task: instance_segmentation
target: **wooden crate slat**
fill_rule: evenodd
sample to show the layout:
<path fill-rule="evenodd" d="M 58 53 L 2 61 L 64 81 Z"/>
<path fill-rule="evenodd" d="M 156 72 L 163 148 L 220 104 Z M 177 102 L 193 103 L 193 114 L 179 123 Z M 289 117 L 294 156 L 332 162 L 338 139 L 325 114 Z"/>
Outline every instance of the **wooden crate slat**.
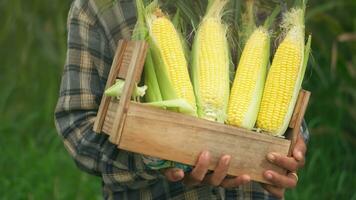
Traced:
<path fill-rule="evenodd" d="M 128 64 L 128 68 L 125 82 L 119 104 L 115 116 L 115 121 L 114 121 L 109 140 L 114 143 L 119 143 L 123 126 L 130 101 L 134 88 L 137 82 L 136 79 L 138 75 L 142 76 L 141 75 L 142 70 L 146 56 L 148 45 L 146 42 L 142 41 L 141 42 L 137 41 L 130 41 L 128 45 L 132 50 L 130 53 L 130 59 L 119 61 L 117 62 L 124 62 Z"/>
<path fill-rule="evenodd" d="M 198 118 L 183 114 L 157 108 L 152 107 L 147 105 L 130 102 L 130 110 L 132 104 L 135 104 L 135 107 L 142 106 L 141 110 L 142 109 L 146 111 L 143 113 L 150 113 L 144 117 L 153 121 L 158 118 L 159 120 L 168 122 L 172 121 L 172 118 L 176 118 L 179 119 L 179 123 L 184 124 L 187 126 L 192 126 L 204 129 L 208 129 L 213 131 L 217 131 L 224 132 L 227 134 L 237 135 L 241 137 L 246 137 L 259 140 L 262 140 L 266 142 L 272 142 L 277 144 L 284 145 L 285 143 L 285 139 L 271 136 L 263 133 L 259 133 L 240 128 L 223 124 L 218 123 Z M 119 104 L 117 100 L 112 100 L 108 109 L 108 113 L 115 113 Z M 111 131 L 111 127 L 115 118 L 111 117 L 109 114 L 105 120 L 106 125 Z M 110 134 L 110 131 L 105 133 Z"/>
<path fill-rule="evenodd" d="M 137 41 L 129 41 L 127 46 L 125 50 L 125 57 L 123 57 L 122 61 L 123 65 L 118 72 L 118 74 L 117 76 L 122 79 L 127 79 L 128 77 L 128 73 L 130 66 L 132 62 L 132 58 L 136 56 L 137 56 L 137 51 L 136 47 Z M 139 82 L 141 77 L 141 73 L 137 73 L 134 78 L 135 82 Z M 134 55 L 135 53 L 136 55 Z M 141 68 L 140 66 L 139 68 Z"/>
<path fill-rule="evenodd" d="M 131 103 L 126 118 L 122 136 L 118 148 L 142 154 L 159 157 L 163 159 L 172 160 L 191 165 L 195 164 L 197 156 L 202 150 L 206 149 L 210 151 L 212 155 L 212 163 L 209 169 L 214 169 L 219 158 L 223 153 L 231 155 L 232 159 L 229 173 L 231 175 L 251 174 L 251 179 L 267 183 L 262 176 L 263 171 L 267 169 L 271 169 L 281 173 L 285 173 L 285 171 L 269 163 L 265 157 L 268 152 L 278 152 L 284 155 L 287 155 L 291 141 L 263 134 L 251 132 L 234 127 L 222 125 L 212 122 L 177 113 L 172 112 L 135 103 Z M 105 123 L 107 127 L 107 130 L 110 134 L 110 127 L 113 119 L 108 118 Z M 117 102 L 112 101 L 110 109 L 116 110 Z"/>
<path fill-rule="evenodd" d="M 136 45 L 140 43 L 139 41 L 120 40 L 114 58 L 106 84 L 105 90 L 112 86 L 117 78 L 126 79 L 129 67 L 133 60 L 134 53 L 137 52 Z M 102 132 L 101 131 L 108 106 L 109 102 L 113 98 L 103 95 L 98 111 L 97 118 L 94 124 L 93 130 L 98 133 Z M 140 80 L 143 67 L 139 65 L 136 70 L 135 78 L 135 82 L 139 82 Z M 145 55 L 145 52 L 140 52 Z"/>
<path fill-rule="evenodd" d="M 115 114 L 117 110 L 118 105 L 118 101 L 114 100 L 112 100 L 109 105 L 108 107 L 107 114 L 105 117 L 105 120 L 103 125 L 102 132 L 107 134 L 109 135 L 111 134 L 111 130 L 113 125 L 114 117 L 115 119 Z"/>
<path fill-rule="evenodd" d="M 301 90 L 298 96 L 298 98 L 293 114 L 291 121 L 293 127 L 291 137 L 289 138 L 291 141 L 290 149 L 288 153 L 289 156 L 291 156 L 297 140 L 298 136 L 299 135 L 301 130 L 300 129 L 309 101 L 311 93 L 310 92 L 305 90 Z"/>
<path fill-rule="evenodd" d="M 195 124 L 187 124 L 183 117 L 179 115 L 179 117 L 172 115 L 159 116 L 162 110 L 151 108 L 137 104 L 131 104 L 127 117 L 120 143 L 119 148 L 138 153 L 159 157 L 164 159 L 177 161 L 185 164 L 194 165 L 199 154 L 203 150 L 210 150 L 212 157 L 211 164 L 208 169 L 214 170 L 220 156 L 227 154 L 232 156 L 230 167 L 228 173 L 237 176 L 243 174 L 249 174 L 252 179 L 262 182 L 268 182 L 262 178 L 262 173 L 267 169 L 275 170 L 280 173 L 286 173 L 285 171 L 277 167 L 266 160 L 267 153 L 272 152 L 277 152 L 283 155 L 287 155 L 291 141 L 285 140 L 276 140 L 271 136 L 259 134 L 253 134 L 238 132 L 236 128 L 232 127 L 227 127 L 219 130 L 209 126 L 201 127 L 199 122 Z M 264 139 L 256 139 L 257 135 Z"/>
<path fill-rule="evenodd" d="M 127 45 L 127 41 L 120 40 L 118 44 L 118 45 L 114 59 L 109 74 L 105 88 L 105 90 L 112 86 L 115 82 L 117 75 L 121 65 L 118 62 L 118 60 L 121 60 L 125 53 L 125 50 Z M 104 95 L 103 95 L 98 111 L 98 112 L 93 128 L 94 132 L 99 133 L 100 133 L 102 128 L 108 106 L 111 99 L 112 98 Z"/>

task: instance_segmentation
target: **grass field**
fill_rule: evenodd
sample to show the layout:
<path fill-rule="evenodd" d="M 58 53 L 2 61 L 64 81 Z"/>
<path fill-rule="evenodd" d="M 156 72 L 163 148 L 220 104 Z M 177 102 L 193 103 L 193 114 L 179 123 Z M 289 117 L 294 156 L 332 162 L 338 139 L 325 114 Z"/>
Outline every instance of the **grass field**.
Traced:
<path fill-rule="evenodd" d="M 101 199 L 100 179 L 85 174 L 77 169 L 66 151 L 54 128 L 53 112 L 57 97 L 59 83 L 65 57 L 66 39 L 66 17 L 70 4 L 70 0 L 54 1 L 38 1 L 2 0 L 0 6 L 0 80 L 0 199 Z M 356 199 L 356 43 L 355 37 L 356 31 L 356 2 L 351 0 L 329 1 L 316 0 L 310 2 L 307 19 L 307 30 L 313 33 L 313 58 L 306 75 L 305 88 L 312 91 L 312 101 L 306 117 L 311 129 L 311 134 L 306 167 L 300 171 L 300 181 L 297 188 L 287 192 L 286 199 Z"/>

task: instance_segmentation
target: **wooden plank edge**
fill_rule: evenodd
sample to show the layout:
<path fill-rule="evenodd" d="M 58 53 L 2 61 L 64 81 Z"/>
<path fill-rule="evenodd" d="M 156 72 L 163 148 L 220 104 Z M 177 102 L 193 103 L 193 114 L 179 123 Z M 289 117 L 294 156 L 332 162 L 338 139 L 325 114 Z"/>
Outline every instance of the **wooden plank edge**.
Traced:
<path fill-rule="evenodd" d="M 129 108 L 127 115 L 131 117 L 135 117 L 144 118 L 150 120 L 150 119 L 146 114 L 147 112 L 151 112 L 153 111 L 156 116 L 156 111 L 158 116 L 162 115 L 164 116 L 172 114 L 175 115 L 177 114 L 177 117 L 181 117 L 182 114 L 164 110 L 146 105 L 144 105 L 137 103 L 131 102 Z M 258 140 L 266 144 L 271 143 L 271 139 L 275 145 L 276 144 L 281 145 L 281 148 L 285 148 L 287 153 L 290 146 L 290 141 L 285 139 L 279 138 L 273 136 L 262 134 L 250 134 L 243 132 L 242 134 L 238 133 L 232 133 L 228 132 L 224 134 L 230 135 L 234 135 L 237 140 L 245 138 L 254 140 Z M 260 175 L 252 174 L 251 178 L 256 181 L 265 183 L 270 184 L 269 182 L 263 179 L 262 172 Z M 112 100 L 112 101 L 109 107 L 113 109 L 113 113 L 116 109 L 118 104 L 118 100 Z M 189 121 L 193 120 L 197 120 L 205 122 L 206 120 L 197 119 L 197 118 L 185 115 L 183 115 L 185 119 L 186 116 Z M 234 132 L 241 129 L 231 126 L 226 126 L 227 130 Z M 145 154 L 145 151 L 136 151 L 133 149 L 129 149 L 123 148 L 118 146 L 118 148 L 138 153 Z M 104 127 L 106 127 L 106 131 L 109 132 L 110 128 L 109 120 L 106 120 Z M 203 129 L 206 123 L 202 124 L 194 122 L 196 124 L 200 124 L 199 128 Z M 240 175 L 243 173 L 233 172 L 232 171 L 231 175 Z M 217 128 L 220 132 L 225 130 L 220 128 L 220 124 L 212 123 L 219 125 Z M 172 123 L 174 123 L 174 121 L 167 119 Z M 163 122 L 166 118 L 161 118 Z M 191 127 L 192 130 L 197 127 Z M 218 134 L 222 137 L 225 137 L 221 134 Z M 286 173 L 286 171 L 282 172 L 279 173 Z M 165 158 L 169 160 L 171 158 Z M 208 120 L 207 123 L 210 123 Z M 105 130 L 102 131 L 105 132 Z M 115 143 L 118 144 L 120 143 Z"/>
<path fill-rule="evenodd" d="M 299 107 L 298 105 L 298 107 L 297 116 L 294 123 L 294 127 L 292 130 L 291 143 L 288 155 L 291 156 L 292 156 L 293 150 L 295 146 L 299 134 L 300 134 L 302 122 L 304 118 L 305 113 L 308 106 L 309 101 L 311 94 L 311 92 L 304 90 L 302 90 L 298 98 Z"/>
<path fill-rule="evenodd" d="M 142 104 L 140 103 L 130 102 L 129 109 L 128 111 L 129 115 L 142 116 L 148 119 L 155 120 L 149 117 L 148 113 L 153 113 L 158 116 L 159 116 L 161 120 L 168 122 L 183 124 L 186 126 L 195 127 L 205 129 L 212 129 L 218 131 L 223 131 L 227 134 L 234 135 L 240 135 L 238 136 L 243 137 L 261 140 L 268 142 L 278 143 L 282 145 L 285 144 L 286 139 L 277 137 L 270 135 L 253 131 L 251 131 L 233 126 L 218 123 L 202 119 L 187 115 L 166 110 L 160 108 L 156 108 L 151 106 Z M 112 129 L 113 121 L 115 120 L 112 116 L 108 116 L 105 120 L 106 134 L 111 135 L 107 132 Z M 118 101 L 113 99 L 110 103 L 109 109 L 113 109 L 109 112 L 115 112 L 118 106 Z M 179 120 L 173 121 L 172 118 L 179 118 Z"/>
<path fill-rule="evenodd" d="M 128 44 L 134 46 L 133 49 L 127 74 L 122 94 L 123 94 L 120 99 L 114 123 L 111 132 L 109 139 L 112 143 L 119 144 L 121 136 L 121 134 L 129 104 L 136 82 L 135 80 L 139 72 L 142 72 L 141 68 L 143 67 L 147 51 L 148 45 L 145 41 L 132 41 Z"/>
<path fill-rule="evenodd" d="M 108 78 L 106 83 L 105 90 L 112 86 L 114 83 L 116 79 L 120 66 L 117 61 L 124 55 L 124 51 L 126 44 L 127 46 L 127 41 L 123 40 L 120 40 L 118 44 L 116 52 L 109 74 Z M 105 96 L 104 92 L 103 94 L 96 118 L 94 123 L 93 130 L 94 132 L 99 133 L 103 130 L 102 129 L 104 123 L 105 115 L 106 115 L 109 103 L 110 103 L 111 97 Z"/>
<path fill-rule="evenodd" d="M 178 135 L 172 134 L 174 130 L 168 131 L 164 137 L 162 134 L 166 128 L 164 125 L 166 122 L 160 119 L 157 119 L 155 125 L 161 127 L 158 132 L 151 131 L 155 128 L 149 129 L 146 122 L 151 120 L 143 115 L 139 116 L 128 113 L 127 121 L 121 141 L 118 148 L 137 153 L 157 157 L 168 160 L 172 160 L 190 165 L 194 165 L 196 161 L 195 160 L 201 150 L 205 148 L 209 148 L 213 156 L 213 161 L 209 169 L 214 170 L 218 161 L 216 156 L 226 153 L 233 156 L 234 158 L 247 159 L 240 155 L 244 152 L 241 148 L 246 148 L 239 145 L 235 146 L 236 149 L 231 152 L 231 148 L 229 147 L 219 150 L 215 148 L 210 149 L 210 147 L 217 146 L 213 144 L 215 140 L 208 139 L 216 132 L 219 136 L 220 140 L 215 142 L 219 143 L 227 139 L 232 142 L 227 143 L 228 147 L 232 145 L 233 141 L 240 141 L 236 143 L 246 144 L 255 141 L 254 147 L 250 146 L 250 150 L 249 156 L 258 154 L 260 156 L 254 157 L 258 160 L 251 162 L 257 164 L 256 169 L 247 168 L 246 170 L 235 166 L 244 166 L 239 164 L 241 160 L 237 163 L 232 160 L 232 165 L 229 171 L 229 175 L 240 175 L 246 173 L 250 175 L 254 180 L 266 183 L 269 183 L 262 176 L 263 172 L 269 169 L 278 171 L 278 173 L 286 173 L 286 171 L 268 162 L 263 154 L 267 154 L 271 150 L 287 155 L 290 144 L 290 140 L 284 140 L 284 145 L 275 144 L 271 145 L 268 141 L 258 140 L 251 138 L 242 137 L 238 135 L 225 134 L 224 132 L 220 131 L 219 132 L 206 130 L 206 131 L 201 128 L 182 126 L 182 124 L 178 124 L 174 125 L 174 121 L 169 121 L 168 126 L 170 127 L 175 125 Z M 189 136 L 193 136 L 195 141 L 201 141 L 201 143 L 193 143 L 199 145 L 194 147 L 191 152 L 187 154 L 186 145 L 186 141 L 181 138 L 189 138 Z M 178 137 L 173 144 L 166 141 L 172 141 L 174 136 Z M 138 123 L 147 125 L 145 127 L 135 126 Z M 151 130 L 146 134 L 140 134 L 144 130 Z M 160 143 L 160 138 L 165 138 L 165 142 Z M 245 166 L 254 166 L 250 163 Z M 164 151 L 159 149 L 164 147 Z M 159 142 L 162 146 L 157 145 Z"/>

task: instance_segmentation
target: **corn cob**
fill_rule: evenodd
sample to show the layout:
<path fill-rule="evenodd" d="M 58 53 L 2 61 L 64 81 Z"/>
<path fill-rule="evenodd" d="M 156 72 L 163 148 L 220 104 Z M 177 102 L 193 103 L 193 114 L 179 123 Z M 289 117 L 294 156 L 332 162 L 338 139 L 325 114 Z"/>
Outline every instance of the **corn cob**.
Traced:
<path fill-rule="evenodd" d="M 253 33 L 247 42 L 240 59 L 232 89 L 228 107 L 228 117 L 227 122 L 230 124 L 248 129 L 252 129 L 256 121 L 262 94 L 266 73 L 269 55 L 269 34 L 264 28 L 258 28 Z"/>
<path fill-rule="evenodd" d="M 187 67 L 187 62 L 185 58 L 182 42 L 179 34 L 175 29 L 173 25 L 169 20 L 159 9 L 157 0 L 153 0 L 146 8 L 141 0 L 136 0 L 138 19 L 135 30 L 138 39 L 146 39 L 150 45 L 147 55 L 144 69 L 145 83 L 148 87 L 145 99 L 148 105 L 159 107 L 191 115 L 196 116 L 196 104 L 193 89 L 190 80 Z M 177 167 L 186 171 L 190 169 L 189 166 L 167 160 L 143 155 L 142 158 L 147 167 L 151 169 L 159 169 L 173 167 Z M 148 35 L 144 34 L 148 28 Z"/>
<path fill-rule="evenodd" d="M 252 34 L 248 37 L 239 62 L 230 96 L 228 108 L 228 116 L 227 123 L 233 125 L 245 128 L 250 130 L 254 127 L 257 117 L 262 96 L 270 53 L 270 36 L 268 32 L 268 29 L 276 16 L 279 12 L 279 7 L 273 11 L 270 17 L 266 20 L 265 25 L 257 28 L 252 28 Z M 253 16 L 253 1 L 247 1 L 252 5 L 248 6 L 247 15 Z M 256 27 L 252 16 L 249 23 L 249 24 L 253 24 L 245 27 Z"/>
<path fill-rule="evenodd" d="M 279 136 L 283 135 L 287 128 L 300 90 L 309 54 L 310 42 L 310 36 L 305 50 L 304 41 L 304 8 L 297 9 L 293 9 L 284 15 L 282 27 L 285 29 L 285 37 L 279 46 L 274 57 L 270 70 L 267 77 L 257 121 L 257 127 L 272 134 L 272 135 Z"/>
<path fill-rule="evenodd" d="M 226 35 L 226 27 L 222 24 L 221 15 L 223 9 L 227 1 L 225 0 L 215 0 L 209 2 L 207 12 L 198 29 L 194 40 L 193 49 L 193 61 L 192 65 L 193 83 L 197 102 L 198 116 L 213 121 L 224 122 L 226 117 L 226 111 L 229 94 L 229 53 Z"/>
<path fill-rule="evenodd" d="M 155 64 L 157 64 L 156 69 L 157 78 L 163 98 L 163 100 L 180 99 L 186 100 L 195 111 L 196 109 L 196 105 L 194 93 L 191 81 L 189 75 L 187 62 L 184 53 L 184 49 L 179 34 L 170 20 L 162 12 L 159 8 L 156 8 L 154 12 L 146 16 L 147 26 L 148 24 L 150 38 L 149 40 Z"/>
<path fill-rule="evenodd" d="M 157 102 L 162 101 L 162 97 L 154 68 L 154 65 L 152 57 L 151 49 L 148 49 L 144 66 L 143 73 L 144 78 L 144 82 L 147 87 L 146 93 L 144 97 L 145 101 L 148 102 Z M 144 6 L 142 1 L 140 0 L 136 0 L 137 16 L 137 21 L 135 27 L 133 31 L 132 39 L 135 40 L 146 40 L 148 34 L 148 30 L 145 21 L 145 6 Z"/>

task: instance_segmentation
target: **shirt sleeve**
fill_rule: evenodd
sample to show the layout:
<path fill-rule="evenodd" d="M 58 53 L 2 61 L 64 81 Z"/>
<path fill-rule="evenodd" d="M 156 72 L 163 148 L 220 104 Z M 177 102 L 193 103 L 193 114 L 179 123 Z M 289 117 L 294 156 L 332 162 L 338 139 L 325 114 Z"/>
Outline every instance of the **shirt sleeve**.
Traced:
<path fill-rule="evenodd" d="M 59 134 L 63 140 L 66 148 L 79 168 L 94 175 L 101 176 L 105 185 L 115 191 L 122 191 L 128 189 L 135 189 L 146 187 L 155 181 L 159 175 L 154 171 L 147 170 L 140 155 L 117 149 L 116 146 L 108 141 L 108 136 L 102 134 L 98 134 L 92 131 L 93 126 L 105 85 L 106 77 L 99 76 L 105 72 L 105 65 L 109 70 L 112 60 L 109 50 L 107 50 L 109 45 L 102 30 L 94 17 L 87 14 L 85 8 L 79 8 L 72 5 L 68 18 L 68 33 L 67 56 L 61 82 L 59 98 L 55 112 L 55 123 Z"/>

